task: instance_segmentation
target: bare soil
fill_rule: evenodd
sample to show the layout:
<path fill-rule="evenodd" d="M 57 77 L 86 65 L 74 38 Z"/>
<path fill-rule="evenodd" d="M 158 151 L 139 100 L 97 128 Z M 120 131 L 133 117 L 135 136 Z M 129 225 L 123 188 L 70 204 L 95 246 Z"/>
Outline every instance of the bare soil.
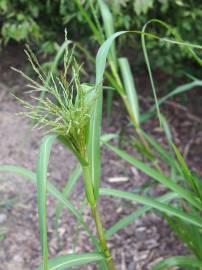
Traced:
<path fill-rule="evenodd" d="M 9 174 L 0 174 L 0 182 L 0 270 L 12 270 L 16 269 L 25 270 L 32 270 L 41 263 L 36 196 L 36 186 L 21 177 Z M 16 46 L 10 47 L 1 55 L 0 70 L 0 143 L 1 147 L 0 164 L 13 164 L 23 166 L 34 171 L 36 167 L 36 161 L 42 134 L 37 130 L 31 130 L 30 125 L 26 119 L 15 114 L 23 109 L 9 93 L 14 92 L 21 96 L 24 95 L 25 82 L 8 68 L 12 65 L 24 69 L 26 67 L 22 49 Z M 150 270 L 153 264 L 161 259 L 174 255 L 185 254 L 188 252 L 158 213 L 153 212 L 147 214 L 113 236 L 108 242 L 119 270 Z M 166 105 L 163 109 L 172 125 L 172 132 L 175 140 L 187 158 L 190 164 L 198 173 L 202 175 L 201 159 L 202 153 L 201 105 L 182 107 L 177 107 L 179 99 L 175 99 L 175 103 Z M 51 257 L 60 254 L 66 254 L 74 251 L 79 252 L 92 251 L 92 247 L 84 231 L 78 234 L 76 221 L 68 211 L 64 210 L 59 230 L 59 244 L 55 226 L 55 207 L 56 203 L 53 198 L 49 196 L 47 213 L 48 223 L 49 251 Z M 102 158 L 103 162 L 102 185 L 125 190 L 131 190 L 140 186 L 148 180 L 146 176 L 121 160 L 104 148 Z M 49 168 L 49 178 L 61 191 L 76 163 L 75 158 L 58 143 L 53 146 Z M 137 204 L 129 204 L 112 198 L 102 197 L 100 203 L 102 215 L 106 229 L 122 217 L 138 208 Z M 127 118 L 120 102 L 115 100 L 113 106 L 112 121 L 113 125 L 107 127 L 104 119 L 104 132 L 113 132 L 125 130 L 127 125 Z M 71 197 L 71 201 L 79 210 L 82 206 L 84 196 L 81 178 Z M 162 133 L 158 128 L 157 120 L 151 120 L 145 125 L 145 129 L 155 136 L 159 141 L 164 142 Z M 90 225 L 93 231 L 95 230 L 90 218 L 89 208 L 84 207 L 83 213 L 85 219 Z M 129 181 L 117 183 L 111 183 L 110 179 L 115 177 L 127 177 Z M 142 100 L 143 107 L 147 107 L 147 101 Z M 159 193 L 163 192 L 162 187 L 158 185 Z M 93 269 L 86 266 L 79 269 Z M 128 135 L 133 132 L 127 128 Z M 133 149 L 126 149 L 132 153 Z M 195 89 L 193 93 L 198 94 Z M 201 99 L 200 94 L 197 99 Z"/>

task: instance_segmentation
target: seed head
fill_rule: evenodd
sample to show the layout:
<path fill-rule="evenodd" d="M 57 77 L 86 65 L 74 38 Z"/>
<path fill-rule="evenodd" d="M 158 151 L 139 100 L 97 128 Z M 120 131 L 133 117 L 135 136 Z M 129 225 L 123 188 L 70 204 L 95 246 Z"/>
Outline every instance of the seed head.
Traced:
<path fill-rule="evenodd" d="M 83 65 L 79 65 L 73 56 L 73 49 L 69 55 L 68 46 L 64 55 L 64 72 L 59 76 L 55 76 L 50 72 L 46 75 L 43 71 L 36 57 L 30 49 L 26 50 L 26 53 L 35 73 L 37 74 L 38 79 L 36 82 L 21 71 L 14 69 L 29 81 L 28 87 L 32 89 L 28 92 L 32 100 L 31 103 L 17 98 L 27 110 L 24 114 L 35 121 L 35 127 L 41 128 L 45 128 L 46 132 L 55 134 L 73 150 L 73 151 L 82 156 L 87 143 L 88 132 L 90 120 L 96 102 L 99 87 L 80 82 L 80 72 Z M 37 91 L 41 95 L 35 95 Z"/>

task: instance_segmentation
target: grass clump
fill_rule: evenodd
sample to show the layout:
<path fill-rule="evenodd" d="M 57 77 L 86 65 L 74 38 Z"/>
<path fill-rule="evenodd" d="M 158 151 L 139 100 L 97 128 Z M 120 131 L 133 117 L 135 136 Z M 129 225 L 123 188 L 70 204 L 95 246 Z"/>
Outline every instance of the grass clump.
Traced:
<path fill-rule="evenodd" d="M 46 133 L 50 133 L 53 135 L 47 135 L 42 141 L 37 168 L 38 207 L 41 242 L 43 258 L 43 270 L 48 270 L 48 250 L 46 224 L 46 198 L 47 176 L 47 164 L 54 139 L 57 138 L 68 148 L 72 151 L 79 161 L 82 168 L 84 185 L 87 202 L 90 207 L 92 216 L 96 227 L 99 246 L 98 249 L 105 259 L 103 266 L 107 269 L 115 269 L 110 252 L 108 248 L 102 223 L 98 207 L 98 201 L 94 191 L 94 184 L 92 178 L 88 145 L 90 123 L 95 107 L 99 93 L 101 89 L 100 84 L 92 85 L 85 83 L 81 83 L 80 78 L 80 72 L 83 65 L 79 65 L 73 55 L 74 49 L 70 53 L 67 47 L 64 54 L 64 71 L 57 77 L 50 73 L 47 75 L 44 74 L 36 57 L 30 49 L 25 51 L 31 64 L 38 77 L 38 81 L 33 80 L 21 71 L 14 69 L 31 83 L 27 85 L 32 89 L 28 92 L 33 102 L 29 102 L 18 99 L 27 111 L 22 113 L 35 122 L 35 127 L 44 128 Z M 34 94 L 46 93 L 44 96 Z"/>
<path fill-rule="evenodd" d="M 45 74 L 35 56 L 29 48 L 26 53 L 38 78 L 36 82 L 22 72 L 17 70 L 21 75 L 29 81 L 31 103 L 18 99 L 27 110 L 24 114 L 35 122 L 35 127 L 44 128 L 49 135 L 43 138 L 40 148 L 36 174 L 22 168 L 16 167 L 0 166 L 0 171 L 9 170 L 28 177 L 37 182 L 37 189 L 39 222 L 43 263 L 40 269 L 46 270 L 55 269 L 65 262 L 66 266 L 76 266 L 81 264 L 81 258 L 87 263 L 94 261 L 98 262 L 101 270 L 115 270 L 115 266 L 109 249 L 106 240 L 111 235 L 121 229 L 140 216 L 153 208 L 163 213 L 178 235 L 183 231 L 177 229 L 181 226 L 188 229 L 180 236 L 186 244 L 191 240 L 184 237 L 189 229 L 193 230 L 193 245 L 202 248 L 196 241 L 201 235 L 202 222 L 201 213 L 201 188 L 200 181 L 192 176 L 182 156 L 172 141 L 172 137 L 165 119 L 160 113 L 158 102 L 144 39 L 145 36 L 166 42 L 187 46 L 191 48 L 196 45 L 165 39 L 139 31 L 121 31 L 110 36 L 100 47 L 96 57 L 96 84 L 92 85 L 85 83 L 81 83 L 80 74 L 83 66 L 78 64 L 73 55 L 75 50 L 69 51 L 67 46 L 64 55 L 64 71 L 57 77 L 51 72 Z M 100 188 L 101 169 L 100 154 L 100 132 L 102 124 L 102 83 L 104 79 L 107 59 L 111 61 L 108 56 L 116 38 L 127 33 L 141 34 L 144 53 L 155 98 L 155 104 L 162 127 L 167 137 L 169 151 L 166 150 L 142 130 L 138 102 L 138 97 L 130 68 L 127 59 L 118 59 L 122 76 L 119 81 L 119 70 L 114 70 L 113 77 L 107 76 L 114 81 L 127 109 L 132 122 L 138 134 L 138 149 L 142 156 L 144 161 L 139 160 L 113 145 L 103 141 L 109 149 L 154 180 L 167 188 L 169 192 L 160 197 L 150 197 L 116 189 Z M 64 205 L 74 213 L 78 221 L 86 230 L 95 247 L 95 253 L 82 254 L 70 254 L 65 258 L 58 257 L 48 260 L 48 241 L 46 219 L 46 199 L 48 190 L 57 198 L 63 207 Z M 56 137 L 74 153 L 81 165 L 85 192 L 85 198 L 91 210 L 91 216 L 94 222 L 96 230 L 96 238 L 91 232 L 88 226 L 83 220 L 80 214 L 66 199 L 64 195 L 48 182 L 47 175 L 48 165 L 52 144 Z M 111 196 L 143 204 L 145 207 L 119 221 L 105 232 L 99 209 L 99 196 Z M 195 253 L 196 257 L 184 258 L 184 262 L 189 265 L 196 264 L 202 266 L 202 259 Z M 161 161 L 170 168 L 171 172 L 169 176 L 159 167 Z M 71 190 L 76 181 L 73 177 L 69 184 L 65 190 Z M 181 256 L 177 261 L 176 265 L 183 265 Z M 173 262 L 167 261 L 168 268 Z M 150 165 L 146 165 L 145 160 L 150 161 Z M 160 264 L 156 269 L 163 269 Z M 123 84 L 119 84 L 123 78 Z M 186 209 L 182 205 L 186 205 Z"/>

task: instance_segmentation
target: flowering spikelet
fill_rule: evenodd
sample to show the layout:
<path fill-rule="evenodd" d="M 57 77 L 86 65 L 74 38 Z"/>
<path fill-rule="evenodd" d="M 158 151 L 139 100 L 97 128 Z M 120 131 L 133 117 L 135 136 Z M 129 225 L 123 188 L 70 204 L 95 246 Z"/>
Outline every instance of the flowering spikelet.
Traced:
<path fill-rule="evenodd" d="M 32 90 L 28 92 L 30 96 L 35 102 L 30 103 L 20 99 L 19 100 L 27 110 L 24 114 L 35 121 L 36 127 L 41 128 L 46 127 L 47 132 L 55 133 L 63 142 L 65 141 L 71 149 L 78 154 L 81 155 L 87 143 L 88 131 L 91 116 L 97 97 L 99 87 L 94 86 L 87 84 L 81 84 L 79 74 L 81 68 L 73 57 L 73 50 L 69 56 L 68 47 L 67 48 L 64 55 L 64 73 L 58 77 L 56 77 L 52 74 L 45 75 L 42 70 L 33 52 L 28 48 L 26 53 L 31 64 L 38 77 L 39 82 L 33 80 L 21 71 L 14 69 L 30 82 L 28 86 Z M 45 93 L 45 97 L 33 95 L 33 92 L 38 92 Z M 72 79 L 67 80 L 67 76 Z"/>

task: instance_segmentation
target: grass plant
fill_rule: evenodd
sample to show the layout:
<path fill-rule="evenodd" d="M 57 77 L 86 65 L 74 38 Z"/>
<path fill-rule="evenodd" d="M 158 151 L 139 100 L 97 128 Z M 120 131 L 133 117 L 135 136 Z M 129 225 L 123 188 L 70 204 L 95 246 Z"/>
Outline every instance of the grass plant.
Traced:
<path fill-rule="evenodd" d="M 44 73 L 34 54 L 30 50 L 26 51 L 29 60 L 38 77 L 37 82 L 22 72 L 17 70 L 29 82 L 31 102 L 19 100 L 26 109 L 25 115 L 33 120 L 38 128 L 42 128 L 46 134 L 41 142 L 36 171 L 35 173 L 21 167 L 6 165 L 1 165 L 0 170 L 18 174 L 37 184 L 37 191 L 40 237 L 43 262 L 39 269 L 43 270 L 64 269 L 93 262 L 97 263 L 100 269 L 116 269 L 106 240 L 115 233 L 146 212 L 155 209 L 163 213 L 171 226 L 189 247 L 194 255 L 184 258 L 182 256 L 168 259 L 157 265 L 155 269 L 164 269 L 174 265 L 200 268 L 202 263 L 201 252 L 201 239 L 202 220 L 201 215 L 202 201 L 201 184 L 200 180 L 189 168 L 179 150 L 174 144 L 165 118 L 161 113 L 159 107 L 162 102 L 174 95 L 191 88 L 176 89 L 162 100 L 158 100 L 149 60 L 146 48 L 145 37 L 155 39 L 161 42 L 168 42 L 175 45 L 179 45 L 191 50 L 198 60 L 193 48 L 202 49 L 199 45 L 190 44 L 182 41 L 159 37 L 145 32 L 146 26 L 142 31 L 123 31 L 112 34 L 112 28 L 106 30 L 107 35 L 110 35 L 100 48 L 96 56 L 96 81 L 94 85 L 81 82 L 80 73 L 82 67 L 74 57 L 74 50 L 69 50 L 67 41 L 64 53 L 64 69 L 62 74 L 55 76 L 51 69 L 48 75 Z M 169 151 L 165 149 L 141 129 L 141 125 L 137 94 L 131 70 L 127 59 L 123 58 L 117 60 L 114 46 L 116 38 L 126 34 L 134 34 L 142 36 L 143 49 L 148 69 L 155 101 L 155 106 L 161 125 L 165 132 L 168 141 Z M 131 120 L 139 136 L 139 149 L 146 150 L 141 152 L 144 157 L 153 157 L 156 161 L 159 157 L 172 171 L 169 176 L 153 161 L 148 165 L 108 142 L 114 135 L 110 134 L 101 138 L 103 89 L 103 80 L 106 73 L 109 80 L 114 85 L 121 96 L 128 111 Z M 101 166 L 100 149 L 101 141 L 112 151 L 138 169 L 142 171 L 151 178 L 165 186 L 170 191 L 163 196 L 155 198 L 114 189 L 101 189 Z M 56 213 L 59 217 L 63 207 L 67 208 L 73 215 L 86 232 L 93 245 L 94 250 L 90 253 L 80 254 L 74 253 L 49 259 L 48 252 L 48 244 L 46 210 L 47 192 L 55 197 L 59 202 Z M 66 148 L 72 151 L 79 163 L 62 192 L 50 183 L 47 177 L 49 159 L 55 139 L 60 141 Z M 99 196 L 111 196 L 139 203 L 145 206 L 119 221 L 105 232 L 99 209 Z M 91 212 L 91 216 L 94 222 L 97 234 L 93 235 L 78 209 L 68 201 L 68 197 L 74 186 L 82 171 L 86 199 Z M 100 7 L 102 8 L 103 16 L 110 16 L 103 1 L 99 0 Z M 112 75 L 105 72 L 107 59 L 109 59 Z M 95 32 L 95 29 L 84 10 L 81 10 Z M 118 74 L 118 65 L 119 65 L 122 77 Z M 152 150 L 146 155 L 148 149 Z M 96 31 L 96 36 L 100 33 Z M 178 229 L 183 226 L 183 230 Z"/>

